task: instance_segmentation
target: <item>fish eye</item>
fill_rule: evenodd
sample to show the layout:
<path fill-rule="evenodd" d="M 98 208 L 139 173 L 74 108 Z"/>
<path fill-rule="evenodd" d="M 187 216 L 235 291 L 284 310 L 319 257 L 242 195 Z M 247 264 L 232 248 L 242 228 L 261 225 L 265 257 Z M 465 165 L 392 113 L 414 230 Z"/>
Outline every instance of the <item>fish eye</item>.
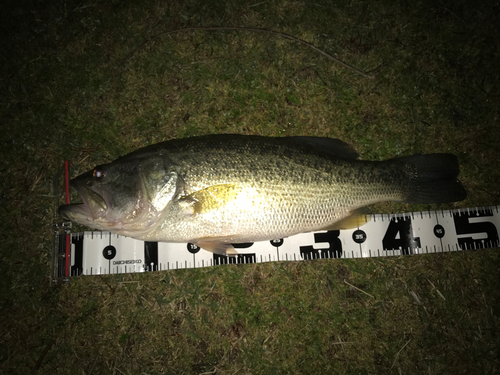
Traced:
<path fill-rule="evenodd" d="M 95 168 L 93 172 L 93 176 L 96 180 L 100 180 L 106 176 L 106 173 L 102 168 L 98 167 L 96 168 Z"/>

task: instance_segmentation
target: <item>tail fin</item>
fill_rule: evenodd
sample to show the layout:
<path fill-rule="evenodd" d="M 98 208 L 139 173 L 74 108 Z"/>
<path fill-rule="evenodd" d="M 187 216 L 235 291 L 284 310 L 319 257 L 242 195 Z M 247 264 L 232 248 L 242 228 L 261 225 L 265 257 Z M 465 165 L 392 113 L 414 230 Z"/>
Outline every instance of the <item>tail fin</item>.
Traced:
<path fill-rule="evenodd" d="M 460 201 L 465 199 L 467 195 L 466 191 L 461 183 L 457 178 L 459 171 L 459 167 L 457 157 L 451 154 L 429 154 L 425 155 L 415 155 L 396 159 L 398 163 L 404 163 L 410 179 L 408 193 L 405 199 L 406 203 L 446 203 Z"/>

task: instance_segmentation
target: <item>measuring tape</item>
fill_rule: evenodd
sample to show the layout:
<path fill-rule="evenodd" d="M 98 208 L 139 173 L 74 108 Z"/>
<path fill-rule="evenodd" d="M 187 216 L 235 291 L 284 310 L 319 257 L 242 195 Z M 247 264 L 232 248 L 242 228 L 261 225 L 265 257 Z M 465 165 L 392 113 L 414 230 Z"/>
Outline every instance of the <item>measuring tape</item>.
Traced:
<path fill-rule="evenodd" d="M 227 264 L 243 264 L 280 261 L 295 261 L 331 258 L 363 258 L 435 253 L 499 247 L 500 206 L 438 211 L 431 211 L 396 214 L 380 214 L 368 215 L 369 219 L 363 226 L 349 230 L 324 231 L 305 233 L 282 239 L 233 245 L 239 254 L 235 256 L 224 256 L 211 253 L 192 244 L 178 243 L 145 242 L 107 232 L 91 231 L 71 233 L 71 223 L 65 223 L 54 226 L 53 282 L 67 281 L 73 276 L 150 272 L 166 270 L 206 267 Z"/>

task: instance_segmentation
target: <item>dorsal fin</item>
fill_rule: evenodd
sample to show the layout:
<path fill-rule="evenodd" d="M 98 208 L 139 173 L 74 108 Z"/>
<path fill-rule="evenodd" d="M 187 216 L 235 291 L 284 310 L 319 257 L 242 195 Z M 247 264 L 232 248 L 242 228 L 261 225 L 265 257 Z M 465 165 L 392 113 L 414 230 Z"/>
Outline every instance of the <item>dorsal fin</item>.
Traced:
<path fill-rule="evenodd" d="M 284 138 L 299 145 L 306 146 L 310 147 L 323 153 L 335 157 L 347 159 L 356 159 L 359 155 L 350 145 L 343 141 L 335 139 L 320 137 L 294 136 L 295 137 Z"/>

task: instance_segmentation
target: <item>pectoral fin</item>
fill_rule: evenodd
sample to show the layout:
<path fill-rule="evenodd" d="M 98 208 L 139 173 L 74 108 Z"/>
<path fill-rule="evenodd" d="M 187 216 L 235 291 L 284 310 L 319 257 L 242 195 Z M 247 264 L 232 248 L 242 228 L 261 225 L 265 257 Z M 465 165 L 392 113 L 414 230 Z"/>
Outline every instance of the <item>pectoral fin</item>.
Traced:
<path fill-rule="evenodd" d="M 360 208 L 351 212 L 350 215 L 322 229 L 323 230 L 343 230 L 357 228 L 363 225 L 370 220 L 370 216 L 369 218 L 370 213 L 369 209 L 365 208 Z"/>
<path fill-rule="evenodd" d="M 199 214 L 208 212 L 214 210 L 224 209 L 228 204 L 236 199 L 241 191 L 242 190 L 240 186 L 236 184 L 222 184 L 218 185 L 215 185 L 192 193 L 179 199 L 180 204 L 185 207 L 187 213 L 194 214 Z"/>

